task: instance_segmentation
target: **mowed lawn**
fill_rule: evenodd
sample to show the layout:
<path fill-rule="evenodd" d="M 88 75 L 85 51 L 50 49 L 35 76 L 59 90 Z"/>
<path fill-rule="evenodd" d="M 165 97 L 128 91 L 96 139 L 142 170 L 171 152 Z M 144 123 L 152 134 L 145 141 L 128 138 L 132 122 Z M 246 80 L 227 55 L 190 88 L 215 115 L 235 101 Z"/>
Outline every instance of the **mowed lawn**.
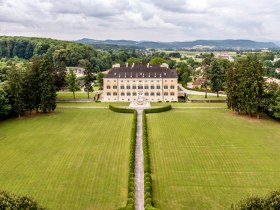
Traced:
<path fill-rule="evenodd" d="M 57 100 L 74 100 L 73 94 L 72 92 L 68 92 L 64 91 L 66 92 L 57 92 Z M 75 98 L 78 99 L 88 99 L 88 97 L 87 92 L 75 92 Z M 92 99 L 93 98 L 95 94 L 94 92 L 90 92 L 89 95 L 90 99 Z"/>
<path fill-rule="evenodd" d="M 243 116 L 239 116 L 232 113 L 226 109 L 174 109 L 168 112 L 157 114 L 147 114 L 148 129 L 151 157 L 154 199 L 157 207 L 163 210 L 190 209 L 230 209 L 232 203 L 236 203 L 241 199 L 251 195 L 263 195 L 272 191 L 280 189 L 280 123 L 269 119 L 263 119 L 259 120 Z"/>
<path fill-rule="evenodd" d="M 31 196 L 43 206 L 51 210 L 57 210 L 116 209 L 120 207 L 125 206 L 127 198 L 128 166 L 130 130 L 132 119 L 132 115 L 115 113 L 107 109 L 57 109 L 54 114 L 43 115 L 24 118 L 20 120 L 14 119 L 0 122 L 0 190 L 6 190 L 21 195 L 27 195 Z"/>

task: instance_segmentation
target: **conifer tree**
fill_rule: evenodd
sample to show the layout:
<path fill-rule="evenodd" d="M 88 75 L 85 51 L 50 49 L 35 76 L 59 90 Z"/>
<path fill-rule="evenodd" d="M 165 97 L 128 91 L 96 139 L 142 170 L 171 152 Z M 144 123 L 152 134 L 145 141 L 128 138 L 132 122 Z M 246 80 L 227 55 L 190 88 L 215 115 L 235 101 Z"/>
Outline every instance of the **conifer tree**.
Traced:
<path fill-rule="evenodd" d="M 24 112 L 25 110 L 25 108 L 23 93 L 23 69 L 19 67 L 18 67 L 13 63 L 12 63 L 9 70 L 8 77 L 8 88 L 9 96 L 13 110 L 18 116 L 19 119 Z"/>
<path fill-rule="evenodd" d="M 46 56 L 45 55 L 40 58 L 39 67 L 39 89 L 41 96 L 40 100 L 40 104 L 39 106 L 42 111 L 46 113 L 46 112 L 53 111 L 56 107 L 56 90 L 54 85 L 54 81 L 52 75 L 52 69 L 53 67 L 50 59 Z"/>

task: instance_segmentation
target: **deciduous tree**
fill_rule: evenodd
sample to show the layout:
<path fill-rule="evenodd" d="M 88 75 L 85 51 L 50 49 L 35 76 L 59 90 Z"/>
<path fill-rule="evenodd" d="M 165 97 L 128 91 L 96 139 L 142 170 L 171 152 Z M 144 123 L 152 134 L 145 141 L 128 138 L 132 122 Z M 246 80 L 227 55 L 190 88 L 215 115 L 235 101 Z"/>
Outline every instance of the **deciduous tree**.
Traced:
<path fill-rule="evenodd" d="M 78 83 L 77 77 L 73 70 L 74 69 L 70 69 L 70 70 L 66 77 L 66 80 L 68 88 L 73 94 L 73 98 L 75 99 L 75 92 L 81 89 L 80 88 L 80 87 Z"/>

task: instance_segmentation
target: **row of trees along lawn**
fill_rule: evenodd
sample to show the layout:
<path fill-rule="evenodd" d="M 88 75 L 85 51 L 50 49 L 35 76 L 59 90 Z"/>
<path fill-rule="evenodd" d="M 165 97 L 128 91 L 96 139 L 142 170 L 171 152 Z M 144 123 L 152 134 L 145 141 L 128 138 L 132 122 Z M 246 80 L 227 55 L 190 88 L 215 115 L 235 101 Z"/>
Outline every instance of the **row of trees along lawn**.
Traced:
<path fill-rule="evenodd" d="M 29 62 L 18 64 L 11 62 L 6 66 L 7 74 L 4 81 L 0 81 L 0 117 L 2 117 L 16 114 L 19 117 L 27 111 L 31 112 L 35 110 L 37 113 L 40 110 L 46 113 L 52 111 L 56 108 L 56 91 L 53 74 L 53 64 L 46 54 L 42 56 L 36 56 L 32 58 Z"/>
<path fill-rule="evenodd" d="M 264 112 L 275 118 L 280 119 L 280 88 L 276 83 L 266 84 L 263 77 L 264 73 L 264 69 L 262 64 L 257 60 L 251 57 L 247 57 L 231 64 L 227 72 L 226 82 L 227 102 L 228 108 L 239 113 L 245 113 L 251 115 L 255 113 L 259 119 L 259 113 Z"/>

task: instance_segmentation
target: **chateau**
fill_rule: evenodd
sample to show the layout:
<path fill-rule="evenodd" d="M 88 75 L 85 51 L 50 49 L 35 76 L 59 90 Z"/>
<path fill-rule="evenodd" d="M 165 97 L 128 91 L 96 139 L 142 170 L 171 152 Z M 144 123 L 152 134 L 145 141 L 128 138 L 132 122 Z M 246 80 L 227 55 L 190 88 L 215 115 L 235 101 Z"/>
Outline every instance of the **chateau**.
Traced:
<path fill-rule="evenodd" d="M 146 64 L 148 65 L 137 64 L 121 66 L 117 63 L 104 77 L 103 89 L 104 91 L 104 102 L 110 102 L 114 101 L 125 102 L 130 102 L 138 100 L 140 98 L 143 100 L 153 102 L 165 102 L 178 101 L 177 74 L 175 69 L 169 69 L 167 64 L 159 65 L 154 65 Z"/>

